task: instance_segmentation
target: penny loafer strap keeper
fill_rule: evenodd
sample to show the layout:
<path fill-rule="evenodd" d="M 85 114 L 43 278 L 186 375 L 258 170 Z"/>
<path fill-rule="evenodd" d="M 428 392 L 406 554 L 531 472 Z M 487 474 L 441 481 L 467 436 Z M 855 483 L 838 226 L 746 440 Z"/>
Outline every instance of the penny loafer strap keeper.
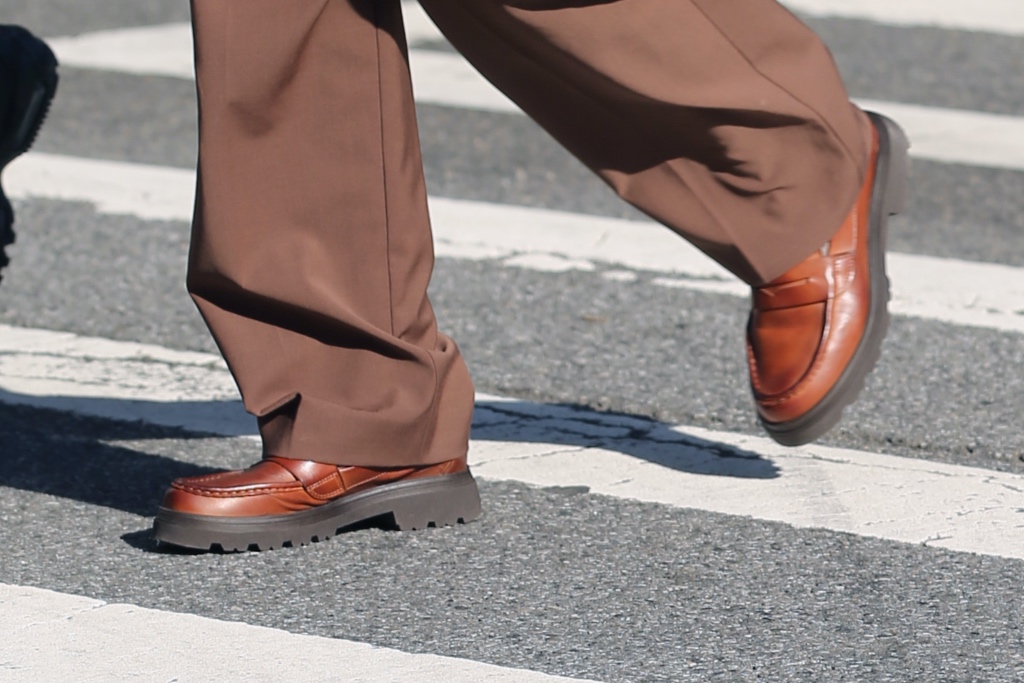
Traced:
<path fill-rule="evenodd" d="M 760 287 L 754 288 L 752 292 L 754 309 L 764 312 L 814 304 L 828 301 L 832 292 L 832 262 L 830 257 L 815 254 L 785 274 L 785 281 L 776 280 Z"/>

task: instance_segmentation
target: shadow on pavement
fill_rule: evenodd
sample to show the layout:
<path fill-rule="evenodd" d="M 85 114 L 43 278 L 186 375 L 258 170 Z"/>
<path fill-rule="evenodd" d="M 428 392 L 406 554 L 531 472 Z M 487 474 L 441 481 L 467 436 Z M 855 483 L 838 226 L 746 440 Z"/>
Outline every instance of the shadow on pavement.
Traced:
<path fill-rule="evenodd" d="M 598 412 L 586 406 L 567 404 L 545 404 L 526 402 L 484 399 L 477 401 L 472 433 L 472 440 L 485 441 L 539 443 L 582 448 L 597 448 L 620 453 L 686 473 L 752 479 L 772 479 L 781 476 L 778 467 L 771 461 L 757 453 L 675 431 L 671 425 L 647 418 L 624 414 Z"/>
<path fill-rule="evenodd" d="M 142 516 L 152 516 L 169 482 L 175 478 L 210 473 L 215 469 L 116 446 L 107 442 L 158 439 L 184 441 L 212 436 L 209 432 L 88 416 L 45 408 L 0 403 L 0 486 L 38 492 L 107 507 Z M 779 477 L 778 467 L 758 454 L 676 432 L 668 424 L 629 415 L 599 413 L 582 406 L 482 400 L 477 403 L 472 435 L 475 440 L 546 444 L 613 451 L 684 472 L 714 476 L 768 479 Z M 216 407 L 193 402 L 189 408 L 198 414 L 224 408 L 221 402 Z M 124 540 L 138 547 L 149 547 L 143 531 Z M 75 399 L 86 413 L 89 399 Z M 171 405 L 170 410 L 181 413 L 182 405 Z M 110 399 L 103 399 L 105 413 L 109 408 Z"/>
<path fill-rule="evenodd" d="M 142 516 L 153 515 L 169 482 L 174 478 L 204 474 L 214 471 L 210 468 L 112 445 L 103 442 L 118 440 L 179 439 L 197 436 L 178 430 L 152 426 L 139 422 L 123 422 L 82 416 L 45 409 L 0 404 L 0 486 L 47 494 L 107 507 Z"/>

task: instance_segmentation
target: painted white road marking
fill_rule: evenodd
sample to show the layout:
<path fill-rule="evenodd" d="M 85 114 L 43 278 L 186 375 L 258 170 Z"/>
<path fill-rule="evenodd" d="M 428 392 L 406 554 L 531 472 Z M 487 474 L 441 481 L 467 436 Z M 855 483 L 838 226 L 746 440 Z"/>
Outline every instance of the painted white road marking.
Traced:
<path fill-rule="evenodd" d="M 206 681 L 220 679 L 229 681 L 311 683 L 337 679 L 350 683 L 391 683 L 398 681 L 429 683 L 586 683 L 581 679 L 572 679 L 436 655 L 412 654 L 353 641 L 295 634 L 270 628 L 118 604 L 46 590 L 0 583 L 0 612 L 3 616 L 4 640 L 0 669 L 16 676 L 18 683 L 149 681 Z"/>
<path fill-rule="evenodd" d="M 950 30 L 963 30 L 1012 35 L 1024 35 L 1024 4 L 1017 0 L 973 0 L 969 3 L 962 0 L 783 0 L 783 4 L 794 11 L 810 16 L 858 19 L 899 26 L 935 27 Z"/>
<path fill-rule="evenodd" d="M 819 528 L 955 550 L 1024 559 L 1024 476 L 817 445 L 788 450 L 765 438 L 659 423 L 641 419 L 478 395 L 470 457 L 475 472 L 482 477 L 545 486 L 588 486 L 594 493 L 781 522 L 801 528 Z M 254 423 L 231 393 L 231 379 L 219 357 L 60 333 L 0 326 L 0 402 L 57 408 L 81 414 L 149 422 L 227 436 L 254 435 Z"/>
<path fill-rule="evenodd" d="M 1010 35 L 1024 35 L 1024 4 L 1018 0 L 975 0 L 968 2 L 961 0 L 783 0 L 782 4 L 797 13 L 811 17 L 829 17 L 871 21 L 895 26 L 914 27 L 935 27 L 950 30 L 976 31 Z M 439 41 L 444 39 L 416 0 L 402 0 L 408 40 L 413 45 L 419 42 Z"/>
<path fill-rule="evenodd" d="M 142 421 L 152 424 L 174 427 L 187 426 L 198 431 L 231 436 L 255 436 L 257 432 L 252 418 L 240 407 L 238 390 L 222 358 L 211 354 L 177 351 L 151 345 L 82 337 L 69 333 L 0 326 L 0 401 L 81 413 L 113 419 Z"/>
<path fill-rule="evenodd" d="M 932 161 L 1017 170 L 1024 170 L 1024 117 L 869 100 L 857 100 L 861 105 L 892 117 L 904 125 L 913 144 L 911 152 L 915 157 Z M 186 23 L 95 32 L 74 37 L 54 38 L 50 42 L 61 62 L 68 66 L 188 78 L 193 76 L 190 28 Z M 505 113 L 520 113 L 518 107 L 483 78 L 459 55 L 431 50 L 411 50 L 410 59 L 417 102 Z"/>
<path fill-rule="evenodd" d="M 1016 476 L 836 449 L 785 450 L 764 439 L 660 425 L 629 441 L 645 423 L 481 396 L 476 423 L 482 436 L 473 443 L 474 470 L 481 476 L 542 485 L 585 485 L 600 493 L 976 552 L 1023 559 L 1024 480 Z M 244 680 L 317 680 L 341 658 L 347 661 L 346 680 L 369 683 L 399 680 L 462 682 L 567 682 L 577 680 L 429 655 L 413 655 L 353 642 L 296 635 L 270 629 L 114 604 L 41 590 L 0 584 L 0 609 L 6 629 L 3 665 L 24 681 L 79 680 L 133 680 L 140 675 L 169 680 L 202 680 L 218 669 Z M 253 434 L 252 420 L 241 411 L 234 387 L 220 357 L 45 331 L 0 327 L 0 399 L 122 419 L 137 419 L 226 435 Z M 467 258 L 503 258 L 508 265 L 549 270 L 590 269 L 612 252 L 629 267 L 667 272 L 662 284 L 745 296 L 746 290 L 660 228 L 623 221 L 572 229 L 584 217 L 509 213 L 502 207 L 433 199 L 435 219 L 457 229 L 439 229 L 439 254 Z M 911 292 L 900 293 L 892 308 L 913 315 L 1019 331 L 1021 284 L 1018 269 L 922 258 L 893 255 L 894 270 L 924 273 Z M 884 103 L 865 103 L 900 119 L 912 133 L 918 158 L 1014 169 L 1023 169 L 1022 124 L 1017 118 Z M 92 179 L 79 176 L 77 162 L 63 169 L 77 178 L 74 188 L 60 184 L 60 157 L 53 157 L 46 197 L 97 202 L 99 210 L 153 219 L 188 220 L 194 177 L 172 169 L 94 162 Z M 1024 4 L 1016 0 L 791 0 L 785 4 L 805 14 L 865 19 L 898 25 L 924 25 L 1024 35 Z M 188 27 L 173 24 L 161 33 L 112 31 L 94 43 L 67 41 L 60 47 L 88 67 L 191 77 Z M 499 111 L 517 111 L 503 95 L 486 92 L 475 75 L 445 55 L 416 50 L 412 59 L 421 101 Z M 537 249 L 536 244 L 468 231 L 489 208 L 520 230 L 525 218 L 564 222 L 565 238 Z M 422 12 L 405 17 L 412 43 L 439 38 Z M 110 48 L 131 54 L 135 65 L 108 64 Z M 721 458 L 722 444 L 749 452 L 743 457 Z M 634 279 L 635 271 L 606 271 L 607 278 Z M 958 288 L 964 294 L 950 307 L 948 294 Z M 291 663 L 296 655 L 308 665 L 298 671 Z M 645 231 L 645 244 L 637 246 L 637 230 Z M 649 269 L 651 259 L 668 265 Z M 284 648 L 292 659 L 275 656 Z M 601 446 L 581 446 L 589 438 Z"/>
<path fill-rule="evenodd" d="M 170 23 L 142 27 L 109 29 L 86 33 L 75 36 L 48 38 L 47 42 L 57 57 L 61 66 L 105 70 L 142 75 L 151 75 L 190 79 L 194 77 L 194 63 L 191 25 L 187 23 Z"/>
<path fill-rule="evenodd" d="M 35 197 L 73 202 L 80 201 L 92 203 L 99 214 L 130 215 L 149 220 L 167 220 L 190 221 L 195 198 L 196 175 L 194 171 L 177 168 L 31 152 L 18 158 L 4 175 L 4 187 L 11 198 Z"/>
<path fill-rule="evenodd" d="M 730 274 L 680 238 L 653 222 L 607 218 L 540 209 L 434 197 L 431 201 L 437 256 L 468 259 L 500 259 L 510 266 L 543 270 L 592 270 L 598 264 L 662 274 L 653 284 L 745 297 L 750 291 Z M 12 198 L 40 198 L 92 202 L 99 212 L 134 215 L 146 219 L 191 220 L 195 173 L 183 169 L 33 153 L 15 160 L 5 175 L 5 186 Z M 891 309 L 894 313 L 962 325 L 1024 333 L 1024 269 L 1001 265 L 896 253 L 888 255 L 893 291 Z"/>

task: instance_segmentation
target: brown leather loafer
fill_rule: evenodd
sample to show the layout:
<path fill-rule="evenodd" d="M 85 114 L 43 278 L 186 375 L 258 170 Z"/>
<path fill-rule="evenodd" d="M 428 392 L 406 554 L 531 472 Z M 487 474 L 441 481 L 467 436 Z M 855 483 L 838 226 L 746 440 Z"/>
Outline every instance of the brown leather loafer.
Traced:
<path fill-rule="evenodd" d="M 888 325 L 889 282 L 885 269 L 885 243 L 888 217 L 901 211 L 905 202 L 908 142 L 902 130 L 891 120 L 869 112 L 876 136 L 868 172 L 856 203 L 841 228 L 823 248 L 780 277 L 754 290 L 747 334 L 747 345 L 751 384 L 760 421 L 775 441 L 792 446 L 808 443 L 820 437 L 838 422 L 844 408 L 857 398 L 866 377 L 877 362 Z"/>
<path fill-rule="evenodd" d="M 417 529 L 473 521 L 480 513 L 480 499 L 476 484 L 463 457 L 428 466 L 388 469 L 340 466 L 271 456 L 243 471 L 232 471 L 174 480 L 155 518 L 154 531 L 158 541 L 192 549 L 218 549 L 227 551 L 272 549 L 324 540 L 355 523 L 380 519 L 402 529 Z"/>

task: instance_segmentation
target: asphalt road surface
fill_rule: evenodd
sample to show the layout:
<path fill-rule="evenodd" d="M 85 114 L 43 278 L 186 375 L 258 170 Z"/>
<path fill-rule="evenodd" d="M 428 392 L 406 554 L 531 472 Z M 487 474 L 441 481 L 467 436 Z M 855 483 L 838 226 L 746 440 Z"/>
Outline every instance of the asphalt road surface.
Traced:
<path fill-rule="evenodd" d="M 160 494 L 170 478 L 217 468 L 245 466 L 258 456 L 253 440 L 15 404 L 5 399 L 0 408 L 0 582 L 103 600 L 562 676 L 610 682 L 699 681 L 1024 681 L 1024 599 L 1021 594 L 1024 548 L 978 554 L 831 530 L 595 493 L 586 486 L 536 485 L 484 477 L 485 516 L 461 528 L 404 534 L 365 528 L 311 546 L 265 553 L 183 554 L 157 549 L 148 528 Z M 441 256 L 430 291 L 443 328 L 460 343 L 481 393 L 731 433 L 759 435 L 748 395 L 742 334 L 748 302 L 728 294 L 657 285 L 658 272 L 603 261 L 576 270 L 520 267 L 502 258 Z M 85 200 L 17 199 L 19 239 L 0 293 L 0 324 L 199 352 L 217 351 L 183 287 L 189 223 L 106 213 Z M 824 445 L 1024 476 L 1024 339 L 1018 331 L 896 315 L 880 362 L 860 399 Z M 891 25 L 854 18 L 806 17 L 833 50 L 854 97 L 1024 118 L 1024 35 Z M 419 112 L 428 186 L 432 196 L 641 220 L 527 118 L 514 114 L 421 102 Z M 197 156 L 194 83 L 184 78 L 64 65 L 55 106 L 34 150 L 55 155 L 191 169 Z M 1024 166 L 1000 168 L 915 159 L 911 207 L 892 223 L 890 248 L 896 252 L 1017 268 L 1024 260 Z M 4 0 L 0 21 L 20 23 L 47 37 L 188 22 L 184 0 Z M 6 668 L 0 644 L 0 680 L 29 680 L 42 673 Z M 451 54 L 442 41 L 423 39 L 413 48 Z M 345 680 L 343 663 L 322 680 Z"/>

